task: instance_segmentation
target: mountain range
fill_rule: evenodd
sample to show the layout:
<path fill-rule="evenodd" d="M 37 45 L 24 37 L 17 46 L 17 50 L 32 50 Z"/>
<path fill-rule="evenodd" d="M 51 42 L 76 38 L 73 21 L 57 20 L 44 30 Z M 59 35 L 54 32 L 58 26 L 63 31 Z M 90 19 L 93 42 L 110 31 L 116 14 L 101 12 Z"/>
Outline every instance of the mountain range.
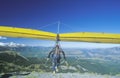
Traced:
<path fill-rule="evenodd" d="M 105 74 L 110 74 L 110 73 L 114 74 L 118 74 L 120 69 L 119 70 L 120 60 L 120 47 L 114 47 L 112 48 L 104 48 L 92 49 L 70 48 L 63 48 L 64 51 L 66 55 L 67 60 L 69 64 L 69 69 L 63 64 L 61 67 L 60 72 L 91 72 Z M 11 68 L 11 62 L 13 67 L 13 68 L 16 67 L 17 64 L 19 68 L 15 69 L 19 71 L 22 70 L 22 71 L 26 69 L 26 71 L 31 71 L 35 70 L 38 71 L 38 68 L 36 68 L 36 66 L 39 67 L 40 70 L 39 71 L 45 71 L 50 72 L 51 68 L 50 69 L 51 65 L 50 60 L 47 64 L 46 61 L 46 59 L 48 54 L 52 49 L 52 47 L 48 47 L 36 46 L 33 47 L 33 46 L 0 46 L 0 60 L 2 65 L 5 64 L 4 68 L 9 67 L 6 70 L 2 69 L 5 71 L 9 69 L 10 68 Z M 19 67 L 19 64 L 21 66 L 27 65 L 31 65 L 30 66 L 26 68 L 26 67 Z M 9 70 L 14 71 L 14 69 Z M 46 68 L 46 64 L 48 65 Z M 65 69 L 66 67 L 66 70 L 63 69 Z"/>
<path fill-rule="evenodd" d="M 73 48 L 63 48 L 64 53 L 65 51 L 66 57 L 72 57 L 76 56 L 74 57 L 87 58 L 94 58 L 99 59 L 116 61 L 120 61 L 120 47 L 115 47 L 111 48 L 100 48 L 94 49 L 76 48 L 77 49 Z M 36 46 L 19 46 L 21 45 L 11 46 L 6 45 L 8 46 L 0 46 L 0 51 L 8 50 L 12 50 L 13 51 L 18 52 L 22 55 L 26 57 L 47 57 L 48 53 L 52 50 L 52 47 L 48 47 Z M 15 45 L 15 43 L 13 44 Z"/>

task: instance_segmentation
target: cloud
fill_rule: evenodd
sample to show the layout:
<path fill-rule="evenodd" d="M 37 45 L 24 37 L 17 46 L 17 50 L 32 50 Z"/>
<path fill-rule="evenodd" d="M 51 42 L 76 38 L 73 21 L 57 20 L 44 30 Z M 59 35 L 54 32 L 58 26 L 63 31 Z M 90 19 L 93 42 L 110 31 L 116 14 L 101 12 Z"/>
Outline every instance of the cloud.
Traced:
<path fill-rule="evenodd" d="M 23 44 L 22 44 L 11 42 L 6 44 L 9 45 L 7 46 L 14 47 L 20 46 L 23 47 L 27 45 Z"/>
<path fill-rule="evenodd" d="M 6 43 L 0 42 L 0 46 L 6 46 Z"/>
<path fill-rule="evenodd" d="M 15 47 L 22 47 L 27 46 L 25 44 L 21 44 L 12 42 L 6 43 L 0 42 L 0 46 L 4 46 Z"/>
<path fill-rule="evenodd" d="M 0 36 L 0 39 L 6 39 L 8 38 L 4 37 Z"/>

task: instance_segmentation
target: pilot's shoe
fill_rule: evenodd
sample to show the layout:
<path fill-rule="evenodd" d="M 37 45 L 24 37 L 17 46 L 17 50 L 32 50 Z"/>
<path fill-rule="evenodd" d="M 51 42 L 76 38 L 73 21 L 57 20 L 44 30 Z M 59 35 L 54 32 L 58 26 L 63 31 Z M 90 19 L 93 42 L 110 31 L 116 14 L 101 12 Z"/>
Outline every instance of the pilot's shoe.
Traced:
<path fill-rule="evenodd" d="M 58 68 L 59 67 L 55 67 L 57 73 L 59 71 Z"/>

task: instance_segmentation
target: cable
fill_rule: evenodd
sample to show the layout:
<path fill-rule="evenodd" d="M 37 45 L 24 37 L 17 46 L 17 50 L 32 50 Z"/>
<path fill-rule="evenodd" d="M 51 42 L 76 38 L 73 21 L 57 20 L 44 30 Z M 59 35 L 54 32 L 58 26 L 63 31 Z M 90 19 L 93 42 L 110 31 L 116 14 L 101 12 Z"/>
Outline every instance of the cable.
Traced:
<path fill-rule="evenodd" d="M 64 25 L 66 27 L 72 31 L 76 31 L 72 29 L 74 28 L 72 27 L 71 26 L 64 23 L 59 22 L 61 21 L 56 21 L 56 22 L 42 26 L 38 27 L 41 29 L 42 29 L 46 27 L 51 26 L 57 24 L 57 32 L 55 33 L 59 34 L 60 32 L 60 26 Z"/>
<path fill-rule="evenodd" d="M 57 22 L 53 22 L 55 23 L 48 24 L 44 26 L 41 26 L 40 29 L 53 25 L 59 23 Z"/>
<path fill-rule="evenodd" d="M 74 31 L 72 27 L 71 26 L 64 23 L 60 23 L 63 25 L 73 31 Z"/>

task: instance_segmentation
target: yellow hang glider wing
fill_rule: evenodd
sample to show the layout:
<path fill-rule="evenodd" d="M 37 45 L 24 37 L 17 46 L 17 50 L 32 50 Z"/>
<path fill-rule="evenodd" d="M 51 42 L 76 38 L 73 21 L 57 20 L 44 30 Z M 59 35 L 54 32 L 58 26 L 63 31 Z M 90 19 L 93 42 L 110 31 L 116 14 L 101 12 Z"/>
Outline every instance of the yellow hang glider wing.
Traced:
<path fill-rule="evenodd" d="M 41 39 L 52 40 L 56 40 L 56 34 L 49 32 L 42 31 L 38 30 L 29 29 L 23 28 L 19 28 L 4 26 L 0 26 L 0 36 L 12 37 L 21 38 L 28 38 Z"/>
<path fill-rule="evenodd" d="M 59 35 L 61 41 L 73 41 L 88 42 L 103 43 L 118 43 L 119 45 L 120 41 L 120 34 L 116 34 L 102 33 L 98 33 L 82 32 L 77 32 L 75 33 L 64 33 Z M 28 38 L 41 39 L 52 40 L 56 40 L 56 37 L 58 35 L 50 32 L 47 32 L 39 30 L 28 29 L 24 28 L 20 28 L 10 27 L 4 26 L 0 26 L 0 36 L 12 37 L 21 38 Z"/>
<path fill-rule="evenodd" d="M 60 40 L 63 41 L 76 41 L 85 42 L 89 42 L 102 43 L 118 43 L 119 45 L 120 41 L 120 34 L 116 34 L 102 33 L 97 33 L 83 32 L 77 32 L 75 33 L 70 33 L 60 34 Z"/>

